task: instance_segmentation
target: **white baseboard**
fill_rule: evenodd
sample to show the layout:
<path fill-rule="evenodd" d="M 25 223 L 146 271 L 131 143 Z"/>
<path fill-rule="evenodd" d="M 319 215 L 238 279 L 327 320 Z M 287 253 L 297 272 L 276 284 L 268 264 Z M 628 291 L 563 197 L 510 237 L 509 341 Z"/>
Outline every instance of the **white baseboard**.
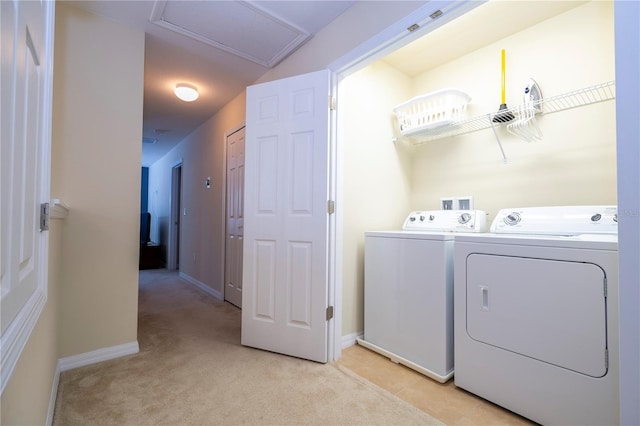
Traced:
<path fill-rule="evenodd" d="M 59 369 L 61 372 L 80 367 L 129 355 L 134 354 L 139 352 L 139 346 L 137 341 L 129 343 L 105 348 L 89 352 L 68 357 L 62 358 L 59 361 Z"/>
<path fill-rule="evenodd" d="M 219 300 L 223 300 L 223 296 L 220 292 L 212 288 L 190 276 L 182 272 L 179 272 L 179 276 L 186 281 L 194 285 L 209 295 Z"/>
<path fill-rule="evenodd" d="M 57 392 L 59 385 L 60 373 L 72 369 L 137 353 L 139 352 L 139 346 L 137 341 L 129 343 L 110 347 L 72 356 L 59 359 L 57 365 L 54 375 L 51 391 L 49 404 L 45 426 L 52 426 L 57 396 Z"/>
<path fill-rule="evenodd" d="M 356 344 L 356 340 L 357 338 L 361 338 L 364 336 L 364 332 L 357 332 L 355 333 L 350 333 L 352 334 L 342 336 L 342 349 L 343 349 L 347 348 Z"/>
<path fill-rule="evenodd" d="M 57 392 L 59 383 L 60 373 L 61 372 L 60 367 L 60 361 L 58 361 L 54 375 L 51 391 L 49 404 L 46 421 L 45 425 L 50 426 L 52 425 L 57 396 Z"/>

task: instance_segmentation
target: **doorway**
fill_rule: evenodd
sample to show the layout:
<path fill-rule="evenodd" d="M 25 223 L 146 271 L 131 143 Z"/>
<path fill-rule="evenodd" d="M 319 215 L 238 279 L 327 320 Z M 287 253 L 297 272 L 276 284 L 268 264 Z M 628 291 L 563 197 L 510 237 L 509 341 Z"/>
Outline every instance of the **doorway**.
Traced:
<path fill-rule="evenodd" d="M 169 234 L 168 243 L 168 250 L 167 269 L 172 270 L 179 270 L 180 256 L 180 231 L 182 203 L 182 160 L 172 166 L 171 179 L 171 213 Z"/>

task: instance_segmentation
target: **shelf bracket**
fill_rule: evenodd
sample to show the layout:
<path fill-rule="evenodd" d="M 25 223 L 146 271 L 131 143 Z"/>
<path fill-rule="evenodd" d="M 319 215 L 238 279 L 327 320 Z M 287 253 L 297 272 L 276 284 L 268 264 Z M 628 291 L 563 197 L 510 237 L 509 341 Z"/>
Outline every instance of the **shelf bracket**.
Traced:
<path fill-rule="evenodd" d="M 503 163 L 506 164 L 507 162 L 507 158 L 504 151 L 500 140 L 496 130 L 495 128 L 495 124 L 492 119 L 491 114 L 487 114 L 487 118 L 490 123 L 492 129 L 502 155 L 503 159 Z"/>

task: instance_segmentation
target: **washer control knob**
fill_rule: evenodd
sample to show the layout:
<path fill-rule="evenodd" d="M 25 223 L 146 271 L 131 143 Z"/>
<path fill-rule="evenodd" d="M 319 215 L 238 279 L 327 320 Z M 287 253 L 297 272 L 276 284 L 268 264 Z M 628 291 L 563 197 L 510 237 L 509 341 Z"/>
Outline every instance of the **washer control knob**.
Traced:
<path fill-rule="evenodd" d="M 424 222 L 425 218 L 425 216 L 423 215 L 420 216 L 420 221 L 423 222 Z"/>
<path fill-rule="evenodd" d="M 517 224 L 521 221 L 521 217 L 519 213 L 517 212 L 513 212 L 509 214 L 503 220 L 505 224 L 509 226 L 513 226 Z"/>
<path fill-rule="evenodd" d="M 429 221 L 431 222 L 435 220 L 435 216 L 434 215 L 430 215 L 429 217 Z"/>
<path fill-rule="evenodd" d="M 411 221 L 409 222 L 415 222 L 416 218 L 414 216 L 410 216 L 409 220 Z"/>
<path fill-rule="evenodd" d="M 597 222 L 601 220 L 602 216 L 602 215 L 598 213 L 591 216 L 591 221 L 593 222 Z"/>
<path fill-rule="evenodd" d="M 617 214 L 618 213 L 614 214 L 613 219 L 613 220 L 616 224 L 618 222 L 618 218 Z"/>
<path fill-rule="evenodd" d="M 471 219 L 471 214 L 467 213 L 463 213 L 459 216 L 458 221 L 461 224 L 467 224 Z"/>

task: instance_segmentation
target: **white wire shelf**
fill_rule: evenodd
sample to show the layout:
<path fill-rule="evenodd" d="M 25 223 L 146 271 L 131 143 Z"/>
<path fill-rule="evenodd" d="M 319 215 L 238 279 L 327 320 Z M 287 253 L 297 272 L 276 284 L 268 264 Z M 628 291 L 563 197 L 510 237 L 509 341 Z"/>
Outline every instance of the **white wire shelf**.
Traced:
<path fill-rule="evenodd" d="M 544 115 L 579 107 L 615 99 L 615 81 L 611 81 L 547 98 L 542 98 L 541 100 L 534 102 L 534 106 L 542 109 L 541 115 Z M 492 120 L 496 112 L 486 114 L 477 116 L 455 123 L 432 129 L 428 129 L 423 133 L 417 134 L 406 138 L 414 144 L 420 144 L 426 142 L 460 135 L 490 128 L 501 125 L 500 123 L 494 123 Z M 508 111 L 517 116 L 519 110 L 521 110 L 522 106 L 517 106 L 499 112 L 503 115 Z"/>

